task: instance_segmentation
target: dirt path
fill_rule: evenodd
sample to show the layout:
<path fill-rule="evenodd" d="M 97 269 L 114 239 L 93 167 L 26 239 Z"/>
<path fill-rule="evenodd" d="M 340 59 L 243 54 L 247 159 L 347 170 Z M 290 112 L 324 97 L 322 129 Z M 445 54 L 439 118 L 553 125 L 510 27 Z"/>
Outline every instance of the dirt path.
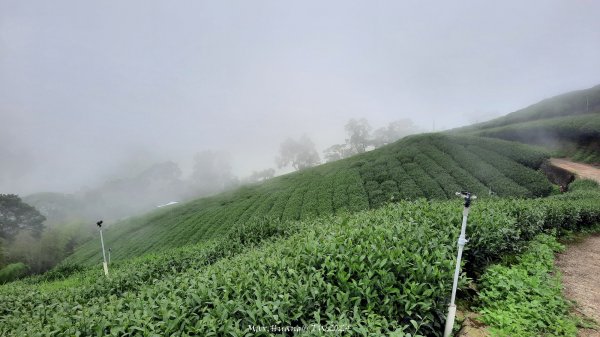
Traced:
<path fill-rule="evenodd" d="M 600 169 L 593 166 L 580 163 L 573 162 L 568 160 L 556 158 L 551 158 L 550 163 L 555 166 L 562 168 L 575 174 L 581 178 L 585 178 L 594 180 L 600 183 Z"/>
<path fill-rule="evenodd" d="M 586 238 L 583 242 L 570 245 L 564 253 L 558 255 L 556 263 L 562 274 L 565 296 L 570 299 L 576 301 L 576 311 L 582 316 L 593 319 L 600 324 L 600 234 Z M 578 336 L 583 337 L 600 337 L 600 330 L 585 329 L 581 329 Z"/>

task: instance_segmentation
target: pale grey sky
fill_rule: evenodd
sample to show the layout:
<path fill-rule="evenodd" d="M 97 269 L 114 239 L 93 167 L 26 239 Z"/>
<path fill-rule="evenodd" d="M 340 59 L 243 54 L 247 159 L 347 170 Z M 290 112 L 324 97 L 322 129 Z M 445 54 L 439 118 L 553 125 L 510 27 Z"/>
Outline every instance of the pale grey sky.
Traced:
<path fill-rule="evenodd" d="M 127 163 L 170 159 L 186 165 L 196 152 L 208 149 L 229 151 L 238 175 L 273 166 L 279 144 L 287 136 L 298 137 L 306 132 L 321 149 L 344 140 L 343 126 L 349 118 L 366 117 L 375 128 L 397 119 L 410 118 L 424 129 L 453 127 L 507 113 L 561 92 L 590 87 L 600 83 L 600 2 L 591 0 L 479 1 L 162 1 L 0 0 L 0 193 L 27 193 L 45 190 L 72 191 L 83 185 L 93 185 Z"/>

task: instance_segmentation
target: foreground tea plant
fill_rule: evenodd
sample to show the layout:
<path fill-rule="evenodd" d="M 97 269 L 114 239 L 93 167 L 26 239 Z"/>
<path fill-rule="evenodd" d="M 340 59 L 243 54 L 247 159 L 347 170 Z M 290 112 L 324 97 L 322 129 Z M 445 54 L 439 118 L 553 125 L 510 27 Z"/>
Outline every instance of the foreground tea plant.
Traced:
<path fill-rule="evenodd" d="M 296 222 L 280 222 L 268 219 L 231 230 L 224 241 L 212 241 L 202 245 L 173 250 L 115 265 L 111 280 L 101 277 L 101 269 L 76 272 L 64 279 L 47 282 L 39 278 L 0 286 L 0 335 L 17 336 L 53 335 L 139 335 L 266 336 L 291 334 L 284 329 L 306 329 L 297 333 L 307 335 L 327 335 L 327 329 L 337 328 L 340 335 L 351 336 L 362 335 L 437 336 L 441 334 L 450 291 L 456 246 L 455 241 L 461 218 L 460 201 L 429 201 L 423 199 L 413 202 L 404 201 L 375 210 Z M 496 262 L 505 255 L 522 253 L 534 237 L 541 232 L 576 230 L 600 221 L 599 189 L 595 184 L 574 184 L 571 193 L 544 199 L 517 200 L 511 199 L 491 199 L 478 201 L 471 214 L 467 236 L 470 240 L 464 255 L 465 263 L 459 286 L 464 287 L 467 275 L 476 279 L 490 263 Z"/>

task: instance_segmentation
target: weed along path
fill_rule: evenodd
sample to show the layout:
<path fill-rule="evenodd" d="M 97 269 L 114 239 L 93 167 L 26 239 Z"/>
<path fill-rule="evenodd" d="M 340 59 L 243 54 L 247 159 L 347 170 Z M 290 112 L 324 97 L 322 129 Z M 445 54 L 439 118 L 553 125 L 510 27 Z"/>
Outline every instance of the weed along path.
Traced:
<path fill-rule="evenodd" d="M 580 163 L 573 162 L 568 160 L 556 158 L 551 158 L 549 162 L 553 165 L 564 169 L 575 174 L 581 178 L 591 179 L 596 181 L 596 182 L 600 183 L 600 169 L 593 166 Z"/>
<path fill-rule="evenodd" d="M 570 299 L 576 301 L 576 308 L 577 312 L 588 318 L 591 318 L 600 324 L 600 233 L 587 238 L 582 242 L 569 245 L 564 253 L 558 255 L 556 263 L 562 274 L 565 296 Z M 581 329 L 579 336 L 584 337 L 600 337 L 600 330 Z"/>

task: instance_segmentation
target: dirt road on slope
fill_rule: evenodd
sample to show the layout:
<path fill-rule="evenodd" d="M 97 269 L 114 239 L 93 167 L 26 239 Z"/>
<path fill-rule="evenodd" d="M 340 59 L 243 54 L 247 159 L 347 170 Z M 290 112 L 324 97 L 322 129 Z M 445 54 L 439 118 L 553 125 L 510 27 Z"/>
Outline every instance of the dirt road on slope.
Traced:
<path fill-rule="evenodd" d="M 577 175 L 578 177 L 583 178 L 591 179 L 596 181 L 600 184 L 600 169 L 590 165 L 579 163 L 573 162 L 568 160 L 556 158 L 551 158 L 550 163 L 555 166 L 562 168 Z"/>
<path fill-rule="evenodd" d="M 556 264 L 562 274 L 565 296 L 569 299 L 576 301 L 576 305 L 575 309 L 581 316 L 593 319 L 600 325 L 600 234 L 597 234 L 587 238 L 583 242 L 569 245 L 564 253 L 558 255 Z M 584 329 L 580 329 L 578 336 L 583 337 L 600 337 L 600 330 Z"/>

